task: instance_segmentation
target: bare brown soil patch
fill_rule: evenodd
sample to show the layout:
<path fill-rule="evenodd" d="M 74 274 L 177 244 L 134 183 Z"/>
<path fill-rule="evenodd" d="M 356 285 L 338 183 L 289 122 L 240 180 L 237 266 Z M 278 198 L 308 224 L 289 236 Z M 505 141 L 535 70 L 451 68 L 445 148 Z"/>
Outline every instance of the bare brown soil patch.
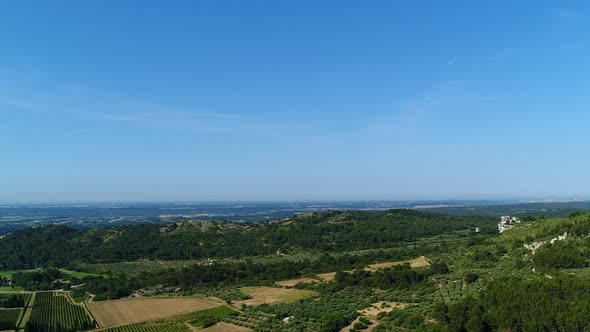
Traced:
<path fill-rule="evenodd" d="M 202 332 L 243 332 L 252 331 L 252 329 L 245 327 L 232 324 L 223 322 L 220 322 L 210 327 L 200 330 Z"/>
<path fill-rule="evenodd" d="M 305 290 L 268 287 L 245 287 L 240 290 L 252 297 L 252 299 L 241 301 L 235 301 L 236 305 L 241 306 L 241 304 L 252 305 L 290 303 L 305 298 L 317 296 L 316 292 Z"/>
<path fill-rule="evenodd" d="M 336 272 L 331 272 L 327 273 L 317 274 L 318 277 L 325 281 L 330 281 L 334 279 L 336 275 Z"/>
<path fill-rule="evenodd" d="M 365 270 L 372 271 L 374 271 L 381 268 L 386 268 L 407 263 L 409 263 L 412 268 L 430 266 L 430 262 L 424 256 L 420 256 L 420 257 L 410 260 L 399 261 L 391 262 L 387 262 L 369 265 Z"/>
<path fill-rule="evenodd" d="M 208 299 L 200 299 L 187 297 L 155 298 L 138 298 L 99 302 L 89 302 L 88 307 L 98 322 L 101 327 L 105 327 L 123 325 L 162 318 L 218 306 L 221 303 Z"/>
<path fill-rule="evenodd" d="M 281 281 L 275 282 L 275 284 L 280 286 L 287 287 L 292 287 L 300 283 L 313 283 L 318 282 L 318 280 L 310 278 L 297 278 L 299 279 L 294 279 Z"/>

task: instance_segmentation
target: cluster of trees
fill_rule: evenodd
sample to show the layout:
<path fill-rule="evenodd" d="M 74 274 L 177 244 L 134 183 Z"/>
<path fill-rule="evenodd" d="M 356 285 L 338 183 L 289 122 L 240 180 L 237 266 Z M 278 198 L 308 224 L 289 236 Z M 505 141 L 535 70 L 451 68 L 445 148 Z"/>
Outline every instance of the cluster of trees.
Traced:
<path fill-rule="evenodd" d="M 536 252 L 533 259 L 535 264 L 537 267 L 558 269 L 565 268 L 581 268 L 589 266 L 589 257 L 587 257 L 588 251 L 586 254 L 582 251 L 583 247 L 576 246 L 576 242 L 572 241 L 568 242 L 560 241 L 551 245 L 547 245 Z"/>
<path fill-rule="evenodd" d="M 17 269 L 26 266 L 55 266 L 66 267 L 74 261 L 90 263 L 127 261 L 147 258 L 152 259 L 239 258 L 257 255 L 272 254 L 278 249 L 296 248 L 329 252 L 394 247 L 424 237 L 478 227 L 485 233 L 495 232 L 495 222 L 494 218 L 478 217 L 452 216 L 401 209 L 379 212 L 357 211 L 333 211 L 295 216 L 283 221 L 242 223 L 212 222 L 184 222 L 166 226 L 149 224 L 126 226 L 111 228 L 97 228 L 85 231 L 56 225 L 27 229 L 15 232 L 0 240 L 0 268 Z"/>
<path fill-rule="evenodd" d="M 93 294 L 95 294 L 94 301 L 99 301 L 119 299 L 131 295 L 132 292 L 142 287 L 156 285 L 158 280 L 149 281 L 145 279 L 143 284 L 138 278 L 125 276 L 124 274 L 119 276 L 113 276 L 108 278 L 91 276 L 83 278 L 84 283 L 82 287 L 77 287 L 75 291 L 71 294 L 74 297 L 80 297 L 86 292 Z"/>
<path fill-rule="evenodd" d="M 338 272 L 335 277 L 336 282 L 345 286 L 357 286 L 367 288 L 377 288 L 383 290 L 405 288 L 422 283 L 428 280 L 428 277 L 437 274 L 445 274 L 449 273 L 449 267 L 444 263 L 436 263 L 425 269 L 412 269 L 409 264 L 398 265 L 389 268 L 381 269 L 373 272 L 362 270 L 356 270 L 352 272 Z"/>
<path fill-rule="evenodd" d="M 61 279 L 65 276 L 62 272 L 56 269 L 50 268 L 49 269 L 27 272 L 17 272 L 12 275 L 14 285 L 17 286 L 22 287 L 26 290 L 30 291 L 47 290 L 58 289 L 62 288 Z"/>
<path fill-rule="evenodd" d="M 377 300 L 372 290 L 359 287 L 347 287 L 343 288 L 334 283 L 318 286 L 313 289 L 320 293 L 319 298 L 311 298 L 288 304 L 268 305 L 262 305 L 254 309 L 255 310 L 274 315 L 275 319 L 270 319 L 260 324 L 259 329 L 261 330 L 283 332 L 281 331 L 306 331 L 337 332 L 348 325 L 358 317 L 357 311 L 368 307 Z M 288 324 L 284 324 L 282 320 L 285 317 L 293 317 Z"/>
<path fill-rule="evenodd" d="M 437 303 L 434 309 L 433 316 L 452 331 L 495 331 L 500 330 L 523 331 L 585 331 L 590 329 L 590 290 L 587 286 L 590 280 L 567 276 L 563 276 L 553 279 L 541 279 L 525 281 L 518 279 L 504 279 L 493 281 L 478 298 L 469 296 L 458 302 L 449 304 Z"/>
<path fill-rule="evenodd" d="M 17 294 L 12 294 L 5 298 L 0 298 L 0 308 L 20 308 L 25 306 L 25 297 L 21 295 Z"/>

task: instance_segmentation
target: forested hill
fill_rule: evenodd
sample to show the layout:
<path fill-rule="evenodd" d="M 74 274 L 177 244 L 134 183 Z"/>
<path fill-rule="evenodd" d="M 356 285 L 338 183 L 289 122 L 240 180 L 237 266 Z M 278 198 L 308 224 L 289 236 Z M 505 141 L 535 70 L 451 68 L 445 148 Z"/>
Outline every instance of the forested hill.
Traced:
<path fill-rule="evenodd" d="M 395 247 L 420 238 L 479 227 L 483 233 L 494 233 L 496 228 L 496 219 L 488 217 L 453 216 L 402 209 L 394 209 L 380 212 L 358 211 L 332 211 L 299 215 L 275 221 L 240 223 L 205 221 L 190 221 L 164 225 L 147 224 L 107 228 L 96 228 L 88 230 L 77 230 L 64 226 L 56 225 L 25 229 L 11 234 L 0 240 L 0 263 L 4 269 L 19 268 L 26 266 L 65 266 L 73 262 L 89 263 L 127 261 L 142 259 L 159 259 L 164 260 L 210 258 L 237 258 L 275 253 L 279 249 L 283 251 L 302 249 L 329 252 Z"/>

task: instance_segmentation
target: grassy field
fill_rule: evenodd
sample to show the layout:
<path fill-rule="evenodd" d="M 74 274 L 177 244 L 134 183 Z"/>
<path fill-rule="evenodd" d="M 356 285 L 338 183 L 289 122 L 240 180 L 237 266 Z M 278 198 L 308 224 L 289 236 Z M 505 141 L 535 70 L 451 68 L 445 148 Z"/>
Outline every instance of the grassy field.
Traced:
<path fill-rule="evenodd" d="M 374 271 L 378 269 L 384 268 L 388 268 L 394 266 L 401 265 L 407 263 L 409 263 L 412 268 L 423 267 L 429 266 L 430 262 L 423 256 L 422 256 L 415 259 L 409 260 L 389 262 L 384 262 L 370 265 L 365 269 L 369 271 Z"/>
<path fill-rule="evenodd" d="M 0 277 L 11 277 L 14 273 L 21 272 L 34 272 L 39 270 L 37 269 L 23 269 L 25 270 L 20 270 L 4 271 L 0 271 Z"/>
<path fill-rule="evenodd" d="M 61 272 L 75 278 L 83 278 L 89 276 L 98 276 L 102 274 L 87 272 L 72 271 L 64 269 L 59 269 Z M 106 278 L 106 275 L 102 275 L 105 276 Z"/>
<path fill-rule="evenodd" d="M 20 287 L 2 286 L 0 286 L 0 292 L 19 292 L 24 291 L 24 288 Z"/>
<path fill-rule="evenodd" d="M 252 297 L 252 299 L 234 302 L 238 305 L 244 304 L 249 305 L 274 304 L 295 302 L 301 299 L 317 296 L 316 292 L 307 290 L 291 289 L 268 287 L 244 287 L 240 290 Z"/>

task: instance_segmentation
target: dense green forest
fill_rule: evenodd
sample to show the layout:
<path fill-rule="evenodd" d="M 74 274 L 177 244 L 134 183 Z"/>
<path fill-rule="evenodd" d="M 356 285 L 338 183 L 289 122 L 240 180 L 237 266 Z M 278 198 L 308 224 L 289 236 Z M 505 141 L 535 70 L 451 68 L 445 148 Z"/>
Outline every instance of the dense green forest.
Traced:
<path fill-rule="evenodd" d="M 492 233 L 495 229 L 494 219 L 489 217 L 460 217 L 420 212 L 412 210 L 398 209 L 381 212 L 349 211 L 344 212 L 338 211 L 300 215 L 278 221 L 267 222 L 235 223 L 203 221 L 183 222 L 166 225 L 145 224 L 112 228 L 97 228 L 89 230 L 77 230 L 58 225 L 27 229 L 12 233 L 0 241 L 0 268 L 17 269 L 26 266 L 58 267 L 69 266 L 73 262 L 84 262 L 88 263 L 130 261 L 141 259 L 173 260 L 207 258 L 240 258 L 274 253 L 278 250 L 309 249 L 328 252 L 397 247 L 420 238 L 478 227 L 485 233 Z"/>

